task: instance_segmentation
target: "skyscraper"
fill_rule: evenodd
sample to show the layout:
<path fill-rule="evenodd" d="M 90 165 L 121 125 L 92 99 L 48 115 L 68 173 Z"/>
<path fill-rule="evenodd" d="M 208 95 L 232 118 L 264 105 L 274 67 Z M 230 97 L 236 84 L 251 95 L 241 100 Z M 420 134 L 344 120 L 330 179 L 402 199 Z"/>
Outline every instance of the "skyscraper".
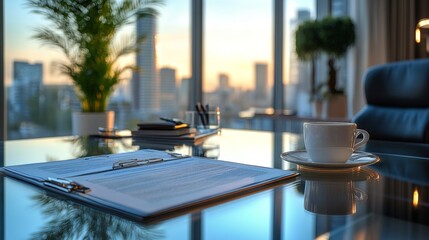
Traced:
<path fill-rule="evenodd" d="M 161 113 L 172 116 L 176 115 L 178 110 L 177 107 L 178 106 L 177 101 L 177 97 L 176 74 L 176 70 L 172 68 L 165 67 L 160 69 L 160 75 L 159 73 L 160 81 L 160 101 Z"/>
<path fill-rule="evenodd" d="M 219 84 L 218 89 L 221 90 L 225 90 L 229 89 L 229 76 L 226 74 L 222 73 L 220 74 L 219 75 Z"/>
<path fill-rule="evenodd" d="M 297 12 L 297 18 L 290 21 L 290 29 L 291 43 L 289 49 L 289 79 L 285 80 L 288 83 L 286 91 L 286 107 L 292 110 L 296 110 L 298 115 L 305 116 L 310 115 L 312 110 L 309 101 L 310 98 L 309 93 L 311 90 L 310 84 L 311 78 L 311 66 L 309 62 L 300 61 L 297 56 L 296 52 L 295 41 L 295 32 L 300 24 L 303 22 L 311 19 L 311 14 L 309 10 L 305 9 L 299 9 Z"/>
<path fill-rule="evenodd" d="M 13 79 L 10 100 L 13 108 L 12 111 L 19 113 L 21 120 L 27 120 L 31 119 L 31 108 L 30 104 L 35 105 L 32 107 L 38 107 L 38 101 L 43 78 L 43 67 L 42 63 L 31 64 L 27 62 L 23 61 L 13 61 Z"/>
<path fill-rule="evenodd" d="M 189 78 L 182 78 L 179 84 L 178 89 L 178 104 L 179 104 L 178 108 L 184 111 L 186 111 L 188 107 L 189 97 L 189 87 L 191 79 Z"/>
<path fill-rule="evenodd" d="M 231 104 L 230 99 L 231 94 L 232 94 L 229 82 L 229 77 L 226 73 L 223 73 L 219 74 L 219 80 L 218 88 L 216 92 L 217 101 L 214 102 L 223 110 L 224 116 L 225 118 L 228 113 Z"/>
<path fill-rule="evenodd" d="M 144 118 L 147 118 L 154 114 L 158 114 L 160 107 L 160 87 L 156 69 L 157 65 L 156 56 L 156 16 L 148 16 L 139 19 L 137 22 L 137 36 L 145 36 L 144 42 L 140 44 L 139 49 L 136 55 L 136 63 L 139 70 L 133 75 L 132 91 L 133 109 L 139 113 L 138 114 Z"/>
<path fill-rule="evenodd" d="M 304 78 L 309 77 L 307 68 L 309 67 L 309 64 L 300 62 L 297 57 L 295 43 L 295 32 L 297 29 L 298 25 L 307 20 L 310 20 L 310 11 L 306 9 L 301 9 L 297 11 L 297 18 L 291 20 L 290 25 L 290 37 L 291 35 L 289 58 L 290 63 L 289 66 L 289 78 L 287 81 L 287 83 L 297 84 L 302 77 L 299 75 L 304 75 Z"/>
<path fill-rule="evenodd" d="M 268 67 L 266 63 L 256 63 L 255 66 L 255 106 L 258 107 L 267 107 L 267 102 L 268 82 Z"/>

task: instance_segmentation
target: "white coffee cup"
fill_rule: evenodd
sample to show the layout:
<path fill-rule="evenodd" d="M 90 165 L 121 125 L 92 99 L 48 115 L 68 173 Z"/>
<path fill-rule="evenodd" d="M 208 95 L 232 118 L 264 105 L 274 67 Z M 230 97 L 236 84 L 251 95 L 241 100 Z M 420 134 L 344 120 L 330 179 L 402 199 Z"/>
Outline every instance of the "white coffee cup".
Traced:
<path fill-rule="evenodd" d="M 303 126 L 304 140 L 305 147 L 310 159 L 314 162 L 337 163 L 343 163 L 347 161 L 355 150 L 364 144 L 369 140 L 369 134 L 366 130 L 358 129 L 356 123 L 340 122 L 305 122 Z M 360 141 L 356 141 L 359 134 L 363 137 Z"/>

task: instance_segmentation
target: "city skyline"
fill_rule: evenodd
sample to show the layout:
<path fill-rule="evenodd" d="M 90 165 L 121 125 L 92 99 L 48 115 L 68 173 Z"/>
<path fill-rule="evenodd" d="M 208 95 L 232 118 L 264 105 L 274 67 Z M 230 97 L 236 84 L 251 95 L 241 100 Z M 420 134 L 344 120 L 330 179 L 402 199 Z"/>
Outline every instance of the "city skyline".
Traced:
<path fill-rule="evenodd" d="M 15 138 L 38 136 L 48 136 L 54 134 L 68 134 L 71 129 L 71 113 L 81 108 L 77 96 L 72 85 L 47 85 L 42 83 L 42 64 L 33 64 L 23 61 L 16 61 L 14 65 L 14 80 L 12 85 L 7 87 L 8 125 L 8 137 Z M 131 107 L 133 103 L 129 97 L 128 91 L 120 87 L 109 103 L 109 109 L 115 111 L 116 118 L 115 122 L 117 127 L 121 129 L 132 129 L 136 121 L 152 121 L 160 116 L 173 117 L 182 117 L 187 108 L 187 102 L 189 87 L 188 80 L 183 80 L 180 85 L 176 85 L 176 69 L 164 67 L 158 70 L 160 97 L 155 99 L 160 108 L 152 112 L 138 113 Z M 237 112 L 264 102 L 255 100 L 255 92 L 235 88 L 229 85 L 229 76 L 224 73 L 218 75 L 219 87 L 214 91 L 206 93 L 206 102 L 221 109 L 225 126 L 243 126 L 233 122 L 237 120 Z M 262 107 L 270 107 L 266 101 L 264 105 L 258 105 Z M 53 113 L 46 116 L 46 112 Z M 259 78 L 255 75 L 254 79 Z M 268 99 L 268 96 L 262 98 Z"/>
<path fill-rule="evenodd" d="M 231 86 L 246 89 L 254 89 L 253 75 L 253 62 L 267 62 L 271 73 L 271 52 L 272 4 L 265 1 L 252 1 L 236 0 L 233 5 L 228 1 L 206 1 L 205 38 L 204 51 L 205 77 L 204 88 L 206 92 L 216 90 L 218 74 L 224 72 L 229 74 Z M 29 8 L 24 7 L 24 0 L 5 1 L 5 82 L 8 86 L 12 80 L 12 61 L 21 60 L 33 63 L 40 62 L 44 64 L 44 84 L 57 84 L 70 83 L 65 77 L 52 72 L 51 64 L 53 59 L 63 59 L 62 54 L 46 47 L 40 46 L 39 42 L 31 38 L 35 28 L 47 22 L 31 12 Z M 157 69 L 168 67 L 177 69 L 177 79 L 186 79 L 190 77 L 190 0 L 166 1 L 159 9 L 159 30 L 157 36 L 157 50 L 158 62 Z M 289 1 L 286 10 L 288 15 L 292 17 L 296 14 L 294 9 L 298 7 L 295 2 Z M 299 3 L 303 7 L 314 8 L 313 0 Z M 122 61 L 134 61 L 136 55 L 131 55 Z M 123 31 L 134 31 L 136 26 L 130 25 Z M 272 81 L 270 73 L 269 78 L 270 86 Z M 238 14 L 231 14 L 236 9 Z M 222 35 L 217 31 L 222 29 Z"/>

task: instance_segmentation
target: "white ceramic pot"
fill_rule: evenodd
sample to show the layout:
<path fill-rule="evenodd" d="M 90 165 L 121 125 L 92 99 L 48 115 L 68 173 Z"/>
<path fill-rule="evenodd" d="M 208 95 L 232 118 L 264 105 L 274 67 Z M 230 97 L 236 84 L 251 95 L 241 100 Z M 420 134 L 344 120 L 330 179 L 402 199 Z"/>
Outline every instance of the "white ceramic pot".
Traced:
<path fill-rule="evenodd" d="M 114 117 L 115 119 L 114 111 L 107 111 L 105 112 L 73 112 L 72 119 L 72 131 L 73 135 L 77 135 L 82 136 L 87 135 L 98 134 L 99 127 L 110 129 L 114 128 Z"/>

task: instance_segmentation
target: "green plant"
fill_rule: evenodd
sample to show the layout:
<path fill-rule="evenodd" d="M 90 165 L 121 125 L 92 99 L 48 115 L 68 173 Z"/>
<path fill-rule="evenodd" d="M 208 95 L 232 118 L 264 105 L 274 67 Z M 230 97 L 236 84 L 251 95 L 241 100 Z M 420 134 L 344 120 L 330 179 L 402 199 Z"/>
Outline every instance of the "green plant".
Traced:
<path fill-rule="evenodd" d="M 316 90 L 315 69 L 315 61 L 320 51 L 320 47 L 319 26 L 319 22 L 314 20 L 308 20 L 299 25 L 295 33 L 295 47 L 296 53 L 299 59 L 306 61 L 311 60 L 312 71 L 311 74 L 311 96 L 312 100 L 316 94 L 317 88 Z"/>
<path fill-rule="evenodd" d="M 109 98 L 117 84 L 123 79 L 122 75 L 125 71 L 136 68 L 132 64 L 120 66 L 118 59 L 136 51 L 141 38 L 137 39 L 130 36 L 121 39 L 121 41 L 116 41 L 118 32 L 125 26 L 135 22 L 136 18 L 157 13 L 151 6 L 161 2 L 157 0 L 124 0 L 120 1 L 110 0 L 28 0 L 27 3 L 34 13 L 42 15 L 51 22 L 50 26 L 42 27 L 37 29 L 34 38 L 47 45 L 52 46 L 62 51 L 66 58 L 67 62 L 56 62 L 57 69 L 72 80 L 76 88 L 83 112 L 102 112 L 106 110 Z"/>
<path fill-rule="evenodd" d="M 349 47 L 355 43 L 355 29 L 354 25 L 352 21 L 349 17 L 326 17 L 320 21 L 320 30 L 319 35 L 321 43 L 321 51 L 325 53 L 329 56 L 328 65 L 329 70 L 327 83 L 328 89 L 330 94 L 342 93 L 342 91 L 337 89 L 336 86 L 337 81 L 335 65 L 335 58 L 339 58 L 343 56 L 347 51 Z"/>
<path fill-rule="evenodd" d="M 321 41 L 319 33 L 320 25 L 319 21 L 313 20 L 308 20 L 299 25 L 297 29 L 295 34 L 295 38 L 296 52 L 299 59 L 306 60 L 312 60 L 319 53 L 321 49 L 320 42 Z"/>
<path fill-rule="evenodd" d="M 319 20 L 311 20 L 303 22 L 298 28 L 296 32 L 295 45 L 298 58 L 306 61 L 310 59 L 312 60 L 312 67 L 311 94 L 313 99 L 318 96 L 340 93 L 343 92 L 336 88 L 337 82 L 335 63 L 335 58 L 341 57 L 346 53 L 348 48 L 354 44 L 355 40 L 355 28 L 352 20 L 348 17 L 333 17 L 329 16 Z M 315 60 L 320 53 L 324 53 L 328 55 L 329 58 L 328 63 L 328 80 L 324 83 L 316 87 L 314 64 Z M 326 87 L 327 87 L 327 93 L 319 93 Z"/>

